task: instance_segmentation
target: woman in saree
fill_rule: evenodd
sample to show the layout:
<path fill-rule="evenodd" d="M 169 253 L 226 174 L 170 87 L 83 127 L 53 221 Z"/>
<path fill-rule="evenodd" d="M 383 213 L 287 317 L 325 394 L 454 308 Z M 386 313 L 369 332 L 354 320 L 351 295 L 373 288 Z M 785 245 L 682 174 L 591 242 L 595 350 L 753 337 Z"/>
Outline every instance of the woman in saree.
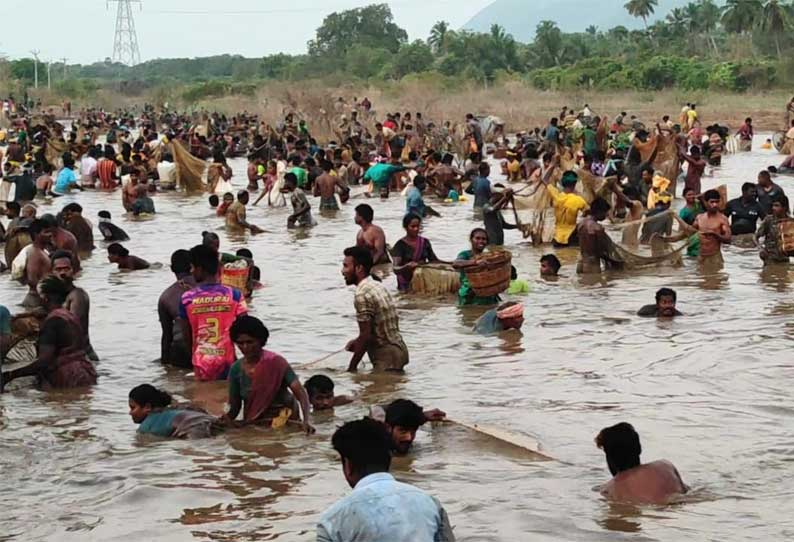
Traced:
<path fill-rule="evenodd" d="M 148 384 L 141 384 L 130 391 L 128 401 L 130 415 L 134 423 L 139 424 L 138 432 L 142 434 L 151 434 L 157 436 L 175 438 L 201 438 L 210 437 L 217 433 L 221 427 L 217 418 L 201 410 L 193 408 L 172 406 L 172 397 L 168 393 Z"/>
<path fill-rule="evenodd" d="M 214 154 L 213 161 L 208 167 L 207 180 L 209 193 L 223 193 L 233 190 L 230 182 L 233 172 L 222 152 L 219 151 Z"/>
<path fill-rule="evenodd" d="M 315 430 L 310 423 L 310 408 L 308 396 L 303 386 L 287 361 L 281 356 L 264 348 L 269 338 L 269 332 L 263 323 L 255 317 L 245 315 L 237 318 L 230 329 L 231 338 L 243 356 L 232 365 L 229 375 L 229 410 L 223 419 L 228 423 L 234 422 L 242 409 L 244 422 L 270 425 L 277 428 L 291 420 L 297 420 L 299 407 L 302 427 L 307 434 L 312 434 Z"/>
<path fill-rule="evenodd" d="M 392 249 L 393 269 L 397 277 L 398 289 L 403 292 L 408 291 L 416 268 L 421 264 L 430 263 L 441 263 L 434 253 L 430 241 L 419 234 L 421 227 L 422 218 L 418 215 L 413 213 L 408 213 L 403 219 L 403 226 L 406 232 L 406 236 L 399 240 Z"/>
<path fill-rule="evenodd" d="M 86 354 L 86 338 L 79 318 L 62 307 L 69 293 L 68 286 L 60 279 L 51 275 L 41 280 L 37 287 L 43 308 L 48 312 L 41 326 L 37 344 L 37 359 L 30 365 L 2 374 L 2 382 L 7 383 L 21 377 L 37 376 L 39 386 L 43 389 L 59 389 L 83 387 L 95 384 L 97 380 L 97 374 L 93 366 L 88 360 Z"/>
<path fill-rule="evenodd" d="M 453 264 L 453 268 L 460 270 L 460 281 L 461 285 L 458 293 L 459 299 L 458 303 L 460 306 L 469 305 L 495 305 L 499 303 L 500 299 L 498 295 L 485 297 L 477 296 L 471 286 L 465 273 L 465 269 L 477 264 L 476 258 L 482 254 L 489 242 L 487 231 L 482 228 L 476 228 L 471 231 L 470 236 L 471 249 L 460 252 Z"/>

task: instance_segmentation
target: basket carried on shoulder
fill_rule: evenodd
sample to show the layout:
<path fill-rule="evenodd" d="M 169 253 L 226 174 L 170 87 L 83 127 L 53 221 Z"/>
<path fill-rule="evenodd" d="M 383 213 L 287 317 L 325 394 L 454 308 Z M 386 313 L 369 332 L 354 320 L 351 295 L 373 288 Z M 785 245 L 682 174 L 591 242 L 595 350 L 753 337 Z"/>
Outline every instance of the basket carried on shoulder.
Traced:
<path fill-rule="evenodd" d="M 778 228 L 780 235 L 780 239 L 779 239 L 781 251 L 789 256 L 794 255 L 794 219 L 788 218 L 787 219 L 783 219 L 778 222 Z"/>
<path fill-rule="evenodd" d="M 478 264 L 464 269 L 468 281 L 477 296 L 482 297 L 495 296 L 509 288 L 511 277 L 511 264 L 512 256 L 509 251 L 502 250 L 493 252 L 487 252 L 474 259 Z"/>

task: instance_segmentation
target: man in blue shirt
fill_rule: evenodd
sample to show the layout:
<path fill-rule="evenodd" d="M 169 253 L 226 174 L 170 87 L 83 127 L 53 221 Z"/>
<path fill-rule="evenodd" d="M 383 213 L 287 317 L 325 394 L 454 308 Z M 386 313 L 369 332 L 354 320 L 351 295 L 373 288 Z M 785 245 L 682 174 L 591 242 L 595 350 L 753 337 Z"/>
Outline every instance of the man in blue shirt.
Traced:
<path fill-rule="evenodd" d="M 351 493 L 336 503 L 323 514 L 317 526 L 317 542 L 346 542 L 357 540 L 372 542 L 450 542 L 455 540 L 446 512 L 438 500 L 413 486 L 398 482 L 389 473 L 391 458 L 391 439 L 384 424 L 371 419 L 366 418 L 345 424 L 332 436 L 332 445 L 341 457 L 344 476 L 353 489 Z"/>
<path fill-rule="evenodd" d="M 482 161 L 478 168 L 478 175 L 473 179 L 466 192 L 475 196 L 474 203 L 474 207 L 475 211 L 482 209 L 484 205 L 490 201 L 492 193 L 491 182 L 488 178 L 490 174 L 490 167 L 488 163 Z"/>
<path fill-rule="evenodd" d="M 422 195 L 426 187 L 426 181 L 424 176 L 419 175 L 413 179 L 413 187 L 408 192 L 406 196 L 406 214 L 413 213 L 420 217 L 425 217 L 427 213 L 426 207 Z"/>

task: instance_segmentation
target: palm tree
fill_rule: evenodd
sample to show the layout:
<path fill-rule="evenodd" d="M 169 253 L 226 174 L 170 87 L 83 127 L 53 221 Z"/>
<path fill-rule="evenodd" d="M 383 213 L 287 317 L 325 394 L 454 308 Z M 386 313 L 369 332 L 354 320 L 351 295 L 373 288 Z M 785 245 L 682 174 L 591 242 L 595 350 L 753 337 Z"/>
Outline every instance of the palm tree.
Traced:
<path fill-rule="evenodd" d="M 761 0 L 727 0 L 723 10 L 721 21 L 726 31 L 738 34 L 745 34 L 752 30 L 756 25 L 762 9 Z"/>
<path fill-rule="evenodd" d="M 654 13 L 655 9 L 658 5 L 658 0 L 629 0 L 624 6 L 631 16 L 642 18 L 647 31 L 648 27 L 647 18 Z"/>
<path fill-rule="evenodd" d="M 433 48 L 434 52 L 439 53 L 445 49 L 447 39 L 449 31 L 449 24 L 444 21 L 438 21 L 432 28 L 428 40 L 428 44 Z"/>
<path fill-rule="evenodd" d="M 539 51 L 545 67 L 549 67 L 559 65 L 563 48 L 563 39 L 562 32 L 554 21 L 543 20 L 537 25 L 534 43 Z"/>
<path fill-rule="evenodd" d="M 598 33 L 598 27 L 594 25 L 589 25 L 585 30 L 586 33 L 591 36 L 596 36 Z"/>
<path fill-rule="evenodd" d="M 789 22 L 785 7 L 780 5 L 779 0 L 768 0 L 762 10 L 760 20 L 760 26 L 763 31 L 771 34 L 774 36 L 778 57 L 782 59 L 782 55 L 780 41 L 780 35 L 784 33 L 789 26 Z"/>
<path fill-rule="evenodd" d="M 686 12 L 681 8 L 675 8 L 667 15 L 666 19 L 668 23 L 672 28 L 674 34 L 681 35 L 686 28 L 689 22 L 689 19 Z"/>
<path fill-rule="evenodd" d="M 720 9 L 713 0 L 700 0 L 697 6 L 699 12 L 698 16 L 702 30 L 706 33 L 708 41 L 709 41 L 716 54 L 718 51 L 716 41 L 714 37 L 714 33 L 720 20 Z"/>

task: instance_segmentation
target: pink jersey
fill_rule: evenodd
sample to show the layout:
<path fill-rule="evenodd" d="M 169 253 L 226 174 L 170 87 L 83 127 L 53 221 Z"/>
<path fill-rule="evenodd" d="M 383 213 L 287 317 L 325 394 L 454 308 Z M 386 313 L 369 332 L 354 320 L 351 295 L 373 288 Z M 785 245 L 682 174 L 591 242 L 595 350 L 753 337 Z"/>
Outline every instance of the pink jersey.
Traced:
<path fill-rule="evenodd" d="M 190 323 L 192 334 L 192 361 L 196 378 L 205 381 L 225 379 L 229 369 L 236 359 L 233 341 L 230 336 L 230 328 L 237 317 L 248 312 L 244 297 L 238 290 L 219 284 L 202 284 L 182 294 L 179 315 Z"/>

